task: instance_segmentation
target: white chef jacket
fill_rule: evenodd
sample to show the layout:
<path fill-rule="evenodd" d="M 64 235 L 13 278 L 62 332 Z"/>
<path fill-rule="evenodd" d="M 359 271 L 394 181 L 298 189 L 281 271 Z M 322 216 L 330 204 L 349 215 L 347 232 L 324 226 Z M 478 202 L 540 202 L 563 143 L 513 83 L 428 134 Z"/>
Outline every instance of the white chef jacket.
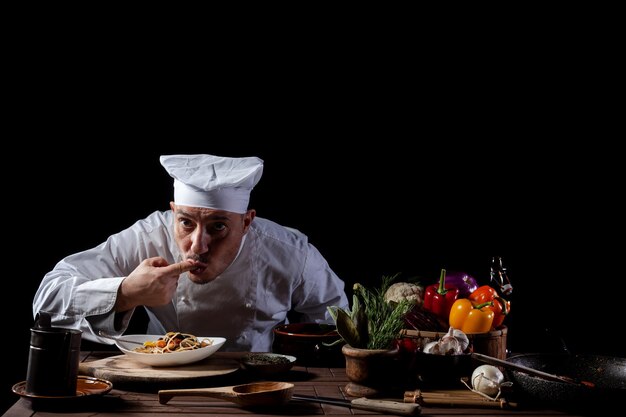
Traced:
<path fill-rule="evenodd" d="M 162 335 L 169 331 L 179 331 L 201 336 L 226 337 L 222 351 L 270 351 L 273 338 L 272 327 L 287 320 L 287 313 L 292 309 L 301 314 L 301 321 L 333 323 L 325 307 L 333 305 L 349 308 L 343 284 L 319 252 L 301 232 L 259 217 L 255 217 L 246 235 L 238 256 L 228 268 L 214 281 L 201 285 L 192 283 L 185 274 L 181 275 L 175 296 L 170 304 L 156 307 L 145 307 L 149 317 L 148 334 Z M 82 329 L 84 338 L 102 343 L 113 343 L 97 336 L 99 330 L 114 335 L 121 335 L 127 328 L 134 309 L 123 317 L 121 327 L 116 330 L 114 326 L 114 306 L 121 281 L 146 258 L 161 256 L 171 264 L 183 260 L 173 236 L 173 214 L 170 210 L 155 212 L 120 233 L 111 236 L 99 246 L 64 258 L 44 277 L 34 298 L 33 312 L 46 311 L 51 314 L 53 326 Z"/>

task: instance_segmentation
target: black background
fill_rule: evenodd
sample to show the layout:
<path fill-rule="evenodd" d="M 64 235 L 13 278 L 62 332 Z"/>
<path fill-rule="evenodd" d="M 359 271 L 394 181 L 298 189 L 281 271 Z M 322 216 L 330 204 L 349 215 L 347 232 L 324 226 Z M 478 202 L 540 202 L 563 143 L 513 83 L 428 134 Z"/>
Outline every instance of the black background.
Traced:
<path fill-rule="evenodd" d="M 59 25 L 42 36 L 29 37 L 26 25 L 7 42 L 4 94 L 2 167 L 5 237 L 4 277 L 6 344 L 10 365 L 3 370 L 0 398 L 4 407 L 17 400 L 10 387 L 25 378 L 34 293 L 43 275 L 62 257 L 93 246 L 155 210 L 166 210 L 172 197 L 172 181 L 159 164 L 158 155 L 169 153 L 209 153 L 228 156 L 256 155 L 265 160 L 265 172 L 252 197 L 258 215 L 306 232 L 350 290 L 354 282 L 376 285 L 384 273 L 423 277 L 426 284 L 437 280 L 440 268 L 465 270 L 487 284 L 490 257 L 502 255 L 514 287 L 508 339 L 510 351 L 539 351 L 555 347 L 545 328 L 562 337 L 572 351 L 626 356 L 626 350 L 615 340 L 624 318 L 623 235 L 623 163 L 619 141 L 623 127 L 615 102 L 614 52 L 604 53 L 587 33 L 574 40 L 561 35 L 532 42 L 525 24 L 514 37 L 487 36 L 470 42 L 465 33 L 443 47 L 430 43 L 442 33 L 421 37 L 420 45 L 399 43 L 406 36 L 392 33 L 390 39 L 356 40 L 311 48 L 309 44 L 286 48 L 282 39 L 259 45 L 252 38 L 226 53 L 211 50 L 223 39 L 189 53 L 177 42 L 130 38 L 128 45 L 110 45 L 111 27 L 81 42 L 79 33 Z"/>

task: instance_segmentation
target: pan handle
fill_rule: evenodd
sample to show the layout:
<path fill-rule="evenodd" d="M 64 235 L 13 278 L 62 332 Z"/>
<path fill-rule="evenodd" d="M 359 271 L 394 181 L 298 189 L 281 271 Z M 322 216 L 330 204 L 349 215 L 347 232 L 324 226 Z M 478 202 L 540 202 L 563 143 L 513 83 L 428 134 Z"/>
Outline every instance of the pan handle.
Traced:
<path fill-rule="evenodd" d="M 590 387 L 594 387 L 593 383 L 584 381 L 577 381 L 572 378 L 551 374 L 522 365 L 478 353 L 472 353 L 472 358 L 485 363 L 519 371 L 551 381 L 561 382 L 574 385 Z"/>

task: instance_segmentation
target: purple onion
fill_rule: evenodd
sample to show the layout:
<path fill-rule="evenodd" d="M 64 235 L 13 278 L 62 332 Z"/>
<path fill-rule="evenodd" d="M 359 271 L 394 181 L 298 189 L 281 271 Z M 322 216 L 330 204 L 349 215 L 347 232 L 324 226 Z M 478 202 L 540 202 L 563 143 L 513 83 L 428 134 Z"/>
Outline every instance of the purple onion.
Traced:
<path fill-rule="evenodd" d="M 475 278 L 465 272 L 461 271 L 450 271 L 446 270 L 445 283 L 453 285 L 459 289 L 459 293 L 458 298 L 467 298 L 472 292 L 478 288 L 478 284 Z"/>

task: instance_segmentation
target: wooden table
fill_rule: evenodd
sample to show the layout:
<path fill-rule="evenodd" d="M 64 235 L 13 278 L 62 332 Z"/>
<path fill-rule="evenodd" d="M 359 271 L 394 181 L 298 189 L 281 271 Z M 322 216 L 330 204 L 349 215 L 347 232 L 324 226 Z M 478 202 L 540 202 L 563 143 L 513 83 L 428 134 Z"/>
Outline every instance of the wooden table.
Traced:
<path fill-rule="evenodd" d="M 157 395 L 158 387 L 144 386 L 119 386 L 115 385 L 108 394 L 95 396 L 81 402 L 54 403 L 38 404 L 27 398 L 21 398 L 2 416 L 7 417 L 38 417 L 68 415 L 84 417 L 126 415 L 136 417 L 155 417 L 168 415 L 201 417 L 206 416 L 266 416 L 275 415 L 318 416 L 323 415 L 334 416 L 361 415 L 365 416 L 384 415 L 379 413 L 340 406 L 293 400 L 286 404 L 272 409 L 254 410 L 244 409 L 233 403 L 218 399 L 203 397 L 177 397 L 165 405 L 159 403 Z M 355 399 L 345 394 L 345 387 L 348 382 L 344 368 L 309 367 L 295 366 L 291 371 L 280 376 L 279 380 L 295 383 L 294 394 L 341 399 Z M 441 406 L 428 406 L 424 405 L 421 410 L 421 415 L 440 416 L 456 416 L 465 415 L 480 416 L 527 415 L 573 416 L 577 415 L 554 410 L 516 408 L 512 409 L 503 409 L 492 406 L 478 407 L 471 407 L 455 405 Z M 217 381 L 220 386 L 234 385 L 259 380 L 246 372 L 239 370 L 227 376 L 221 376 Z M 121 353 L 114 351 L 105 352 L 83 352 L 82 359 L 85 363 Z M 216 355 L 237 358 L 243 354 L 217 352 Z M 402 402 L 403 398 L 399 396 L 384 399 Z M 215 386 L 204 382 L 201 387 Z"/>

